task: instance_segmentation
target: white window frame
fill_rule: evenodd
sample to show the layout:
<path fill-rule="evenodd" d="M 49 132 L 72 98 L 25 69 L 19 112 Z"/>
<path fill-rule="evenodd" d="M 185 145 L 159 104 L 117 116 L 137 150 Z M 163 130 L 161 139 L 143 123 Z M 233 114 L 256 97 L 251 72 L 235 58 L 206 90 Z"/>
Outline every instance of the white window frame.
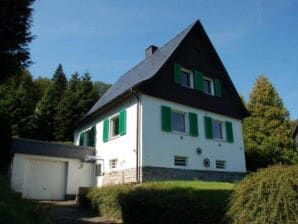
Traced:
<path fill-rule="evenodd" d="M 110 159 L 109 162 L 109 167 L 112 171 L 112 169 L 116 169 L 118 165 L 118 159 Z"/>
<path fill-rule="evenodd" d="M 177 167 L 187 167 L 188 165 L 188 157 L 184 156 L 174 155 L 174 166 Z M 185 162 L 185 165 L 177 165 L 176 163 L 176 159 L 180 159 L 183 160 L 184 158 Z"/>
<path fill-rule="evenodd" d="M 208 93 L 204 91 L 204 88 L 203 91 L 204 93 L 210 95 L 214 96 L 215 95 L 214 84 L 214 80 L 211 78 L 204 76 L 203 77 L 203 81 L 206 80 L 208 80 L 210 83 L 210 87 L 211 93 Z"/>
<path fill-rule="evenodd" d="M 119 133 L 120 120 L 120 115 L 119 113 L 111 117 L 110 117 L 109 121 L 110 125 L 109 135 L 111 140 L 112 139 L 116 138 L 120 136 L 120 133 L 116 134 L 118 135 L 114 135 L 113 131 L 114 129 L 114 119 L 118 117 L 118 131 Z"/>
<path fill-rule="evenodd" d="M 172 117 L 172 113 L 174 113 L 183 114 L 184 116 L 184 131 L 174 130 L 173 129 L 172 120 L 171 118 L 171 122 L 172 132 L 176 133 L 180 133 L 185 134 L 188 132 L 186 131 L 188 127 L 187 128 L 187 123 L 186 121 L 187 117 L 186 115 L 188 114 L 182 111 L 176 110 L 171 110 L 171 117 Z"/>
<path fill-rule="evenodd" d="M 214 140 L 223 141 L 224 141 L 225 137 L 225 135 L 224 122 L 220 120 L 216 119 L 212 119 L 212 124 L 213 138 Z M 215 122 L 217 122 L 221 124 L 221 128 L 222 138 L 217 138 L 213 135 L 215 135 L 214 130 L 214 126 L 213 126 Z"/>
<path fill-rule="evenodd" d="M 194 87 L 194 83 L 193 72 L 189 70 L 182 67 L 181 66 L 180 72 L 188 73 L 190 78 L 189 80 L 190 82 L 190 86 L 186 86 L 179 84 L 184 87 L 193 89 Z"/>

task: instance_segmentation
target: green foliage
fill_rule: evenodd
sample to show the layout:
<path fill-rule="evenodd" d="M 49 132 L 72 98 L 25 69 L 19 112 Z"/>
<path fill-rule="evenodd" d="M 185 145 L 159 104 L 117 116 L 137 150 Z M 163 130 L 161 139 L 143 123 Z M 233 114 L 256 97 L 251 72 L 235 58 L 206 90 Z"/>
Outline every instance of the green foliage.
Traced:
<path fill-rule="evenodd" d="M 36 123 L 38 131 L 37 139 L 46 140 L 50 141 L 54 140 L 53 132 L 54 128 L 54 118 L 58 111 L 58 105 L 61 99 L 66 88 L 67 82 L 66 76 L 63 71 L 62 65 L 60 63 L 54 74 L 52 79 L 53 83 L 47 87 L 44 95 L 37 105 L 36 116 Z"/>
<path fill-rule="evenodd" d="M 11 190 L 6 180 L 1 176 L 0 177 L 0 223 L 19 224 L 19 223 L 26 224 L 43 224 L 50 223 L 44 218 L 45 212 L 42 206 L 37 204 L 32 201 L 21 199 L 19 194 L 16 193 Z"/>
<path fill-rule="evenodd" d="M 34 79 L 34 85 L 36 90 L 36 94 L 38 101 L 42 98 L 45 93 L 46 90 L 48 86 L 49 86 L 53 83 L 52 82 L 49 78 L 43 77 L 39 77 L 36 79 Z"/>
<path fill-rule="evenodd" d="M 0 104 L 0 174 L 6 174 L 12 157 L 10 150 L 11 142 L 11 125 L 10 118 L 9 114 L 4 106 Z"/>
<path fill-rule="evenodd" d="M 99 96 L 98 95 L 96 90 L 94 87 L 89 74 L 84 74 L 83 77 L 79 77 L 79 74 L 75 73 L 70 80 L 68 87 L 63 96 L 59 104 L 57 113 L 55 117 L 54 128 L 54 136 L 56 141 L 73 141 L 73 133 L 76 125 L 83 117 L 86 113 L 97 100 Z"/>
<path fill-rule="evenodd" d="M 16 136 L 27 137 L 33 137 L 34 116 L 35 106 L 37 102 L 36 91 L 33 82 L 31 74 L 27 71 L 22 71 L 19 75 L 11 78 L 5 83 L 0 86 L 0 103 L 7 111 L 10 114 L 12 127 L 12 134 Z"/>
<path fill-rule="evenodd" d="M 284 163 L 289 164 L 297 162 L 297 151 L 294 150 L 294 143 L 291 136 L 292 130 L 288 112 L 283 105 L 282 101 L 275 89 L 266 77 L 260 76 L 257 80 L 252 90 L 247 106 L 251 116 L 245 119 L 243 124 L 244 134 L 244 140 L 246 151 L 247 166 L 249 170 L 255 170 L 262 167 L 279 163 Z"/>
<path fill-rule="evenodd" d="M 273 166 L 269 168 L 261 170 L 248 176 L 239 183 L 232 195 L 227 215 L 231 222 L 237 224 L 261 224 L 265 223 L 276 224 L 285 224 L 298 223 L 298 165 L 293 165 L 291 166 Z"/>
<path fill-rule="evenodd" d="M 33 38 L 30 32 L 32 11 L 32 7 L 31 6 L 34 0 L 2 0 L 0 10 L 0 66 L 1 70 L 0 77 L 0 83 L 7 78 L 19 73 L 23 69 L 30 63 L 29 58 L 28 44 L 30 43 Z"/>
<path fill-rule="evenodd" d="M 228 183 L 210 182 L 194 181 L 169 181 L 165 182 L 158 182 L 146 183 L 138 185 L 131 185 L 125 184 L 91 189 L 87 195 L 92 205 L 101 215 L 118 220 L 123 220 L 124 223 L 144 223 L 142 224 L 151 223 L 169 223 L 173 224 L 177 223 L 197 223 L 222 223 L 225 211 L 225 206 L 230 195 L 235 185 Z"/>

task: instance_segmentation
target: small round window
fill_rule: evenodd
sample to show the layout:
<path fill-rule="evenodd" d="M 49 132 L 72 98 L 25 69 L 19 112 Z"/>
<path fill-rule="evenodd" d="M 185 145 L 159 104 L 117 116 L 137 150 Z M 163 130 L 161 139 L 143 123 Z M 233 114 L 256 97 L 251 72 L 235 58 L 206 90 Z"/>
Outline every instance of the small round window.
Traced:
<path fill-rule="evenodd" d="M 204 166 L 206 167 L 210 167 L 210 160 L 207 158 L 206 157 L 203 161 Z"/>

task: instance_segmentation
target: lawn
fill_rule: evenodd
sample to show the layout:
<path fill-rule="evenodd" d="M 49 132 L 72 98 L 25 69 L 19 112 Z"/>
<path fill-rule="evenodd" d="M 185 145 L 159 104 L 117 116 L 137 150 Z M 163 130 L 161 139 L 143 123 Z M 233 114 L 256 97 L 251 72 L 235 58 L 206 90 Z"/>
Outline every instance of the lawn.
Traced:
<path fill-rule="evenodd" d="M 225 223 L 224 216 L 230 196 L 234 189 L 235 185 L 231 183 L 196 181 L 163 181 L 161 182 L 153 182 L 134 185 L 127 184 L 97 188 L 90 190 L 87 196 L 96 210 L 102 215 L 117 220 L 121 220 L 125 223 L 144 223 L 142 224 L 151 223 L 169 223 L 173 224 L 186 223 Z"/>
<path fill-rule="evenodd" d="M 41 205 L 40 205 L 33 201 L 21 199 L 19 194 L 15 193 L 10 189 L 9 185 L 3 176 L 0 176 L 0 224 L 4 223 L 19 224 L 19 223 L 26 224 L 44 224 L 49 223 L 45 217 L 45 208 Z"/>

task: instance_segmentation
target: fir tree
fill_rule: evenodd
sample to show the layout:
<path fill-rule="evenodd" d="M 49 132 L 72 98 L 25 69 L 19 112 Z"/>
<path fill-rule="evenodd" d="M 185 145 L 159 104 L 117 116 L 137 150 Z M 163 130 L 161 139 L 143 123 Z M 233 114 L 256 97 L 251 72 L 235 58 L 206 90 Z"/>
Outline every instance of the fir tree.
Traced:
<path fill-rule="evenodd" d="M 59 103 L 61 99 L 66 88 L 67 82 L 66 76 L 63 71 L 62 65 L 60 63 L 54 74 L 52 79 L 52 83 L 46 90 L 44 95 L 41 99 L 37 106 L 36 115 L 37 137 L 38 139 L 51 141 L 54 140 L 53 132 L 54 128 L 54 119 L 59 109 Z"/>
<path fill-rule="evenodd" d="M 294 149 L 294 144 L 291 135 L 292 130 L 288 112 L 284 106 L 280 97 L 268 79 L 264 76 L 259 76 L 252 90 L 247 107 L 252 116 L 245 119 L 243 124 L 244 130 L 244 140 L 246 151 L 247 166 L 249 170 L 255 170 L 262 167 L 279 163 L 291 163 L 295 161 L 297 155 Z"/>
<path fill-rule="evenodd" d="M 0 15 L 0 66 L 1 70 L 0 75 L 0 83 L 8 77 L 10 77 L 16 74 L 20 74 L 21 70 L 27 67 L 30 62 L 29 58 L 29 54 L 28 45 L 34 37 L 31 34 L 30 29 L 32 21 L 31 18 L 33 9 L 31 7 L 34 0 L 1 0 Z"/>
<path fill-rule="evenodd" d="M 16 136 L 25 137 L 32 137 L 34 133 L 33 124 L 34 113 L 37 101 L 36 93 L 33 82 L 31 74 L 27 71 L 23 71 L 20 75 L 10 78 L 6 83 L 1 85 L 0 90 L 0 96 L 1 106 L 5 108 L 8 112 L 10 114 L 12 127 L 12 134 Z"/>
<path fill-rule="evenodd" d="M 60 141 L 73 141 L 73 133 L 76 125 L 83 117 L 90 108 L 96 102 L 99 97 L 95 88 L 91 80 L 90 74 L 86 73 L 80 78 L 76 72 L 72 77 L 69 83 L 68 88 L 63 96 L 63 98 L 60 103 L 58 112 L 55 118 L 55 123 L 54 132 L 55 140 Z"/>

